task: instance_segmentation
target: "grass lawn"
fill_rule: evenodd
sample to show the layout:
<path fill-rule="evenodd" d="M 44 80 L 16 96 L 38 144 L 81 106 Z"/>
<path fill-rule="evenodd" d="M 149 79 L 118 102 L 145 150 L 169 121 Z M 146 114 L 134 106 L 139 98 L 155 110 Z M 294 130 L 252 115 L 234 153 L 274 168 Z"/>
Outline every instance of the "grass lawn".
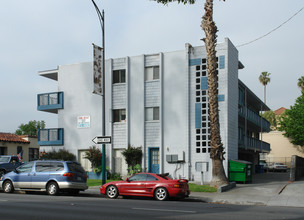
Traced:
<path fill-rule="evenodd" d="M 189 183 L 189 188 L 191 192 L 217 192 L 217 189 L 213 187 L 211 187 L 207 185 L 198 185 L 193 183 Z M 93 179 L 88 179 L 87 182 L 88 186 L 98 186 L 102 185 L 102 181 L 101 180 Z M 105 182 L 111 182 L 116 180 L 108 180 Z"/>

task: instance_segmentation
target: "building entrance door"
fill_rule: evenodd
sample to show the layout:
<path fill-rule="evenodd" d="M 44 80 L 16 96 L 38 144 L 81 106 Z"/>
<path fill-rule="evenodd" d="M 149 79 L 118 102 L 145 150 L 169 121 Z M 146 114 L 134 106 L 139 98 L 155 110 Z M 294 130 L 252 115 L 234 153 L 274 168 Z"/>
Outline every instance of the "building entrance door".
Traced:
<path fill-rule="evenodd" d="M 159 171 L 159 148 L 154 147 L 150 147 L 152 148 L 149 148 L 149 172 L 153 173 L 157 173 L 158 175 Z"/>

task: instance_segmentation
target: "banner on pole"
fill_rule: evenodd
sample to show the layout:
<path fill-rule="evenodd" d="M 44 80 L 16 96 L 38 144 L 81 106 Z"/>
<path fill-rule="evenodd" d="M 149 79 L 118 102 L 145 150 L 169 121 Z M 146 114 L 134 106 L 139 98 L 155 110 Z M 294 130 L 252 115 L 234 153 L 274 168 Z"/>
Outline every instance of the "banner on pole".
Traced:
<path fill-rule="evenodd" d="M 94 87 L 93 92 L 94 94 L 103 95 L 102 81 L 103 61 L 103 48 L 100 47 L 94 44 L 93 45 L 93 53 L 94 57 L 93 66 L 93 79 Z"/>

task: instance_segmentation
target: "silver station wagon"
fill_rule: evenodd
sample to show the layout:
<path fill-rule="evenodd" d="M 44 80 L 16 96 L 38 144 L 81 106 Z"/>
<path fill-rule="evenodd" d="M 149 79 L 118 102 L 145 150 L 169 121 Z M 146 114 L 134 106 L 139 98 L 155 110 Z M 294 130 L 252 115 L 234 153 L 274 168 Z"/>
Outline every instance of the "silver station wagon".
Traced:
<path fill-rule="evenodd" d="M 81 191 L 88 189 L 86 172 L 84 170 L 78 162 L 66 161 L 50 161 L 42 160 L 40 161 L 33 161 L 25 164 L 15 169 L 15 170 L 0 177 L 0 189 L 7 193 L 11 193 L 15 190 L 32 191 L 46 191 L 50 195 L 55 195 L 62 191 L 66 191 L 72 194 L 77 194 Z"/>

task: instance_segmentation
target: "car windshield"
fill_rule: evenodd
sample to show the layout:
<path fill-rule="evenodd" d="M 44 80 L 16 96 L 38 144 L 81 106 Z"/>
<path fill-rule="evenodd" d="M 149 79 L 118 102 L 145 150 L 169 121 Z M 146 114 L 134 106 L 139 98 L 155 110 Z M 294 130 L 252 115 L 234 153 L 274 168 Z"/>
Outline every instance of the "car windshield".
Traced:
<path fill-rule="evenodd" d="M 0 163 L 8 163 L 10 159 L 10 157 L 6 156 L 1 156 L 0 159 Z"/>

